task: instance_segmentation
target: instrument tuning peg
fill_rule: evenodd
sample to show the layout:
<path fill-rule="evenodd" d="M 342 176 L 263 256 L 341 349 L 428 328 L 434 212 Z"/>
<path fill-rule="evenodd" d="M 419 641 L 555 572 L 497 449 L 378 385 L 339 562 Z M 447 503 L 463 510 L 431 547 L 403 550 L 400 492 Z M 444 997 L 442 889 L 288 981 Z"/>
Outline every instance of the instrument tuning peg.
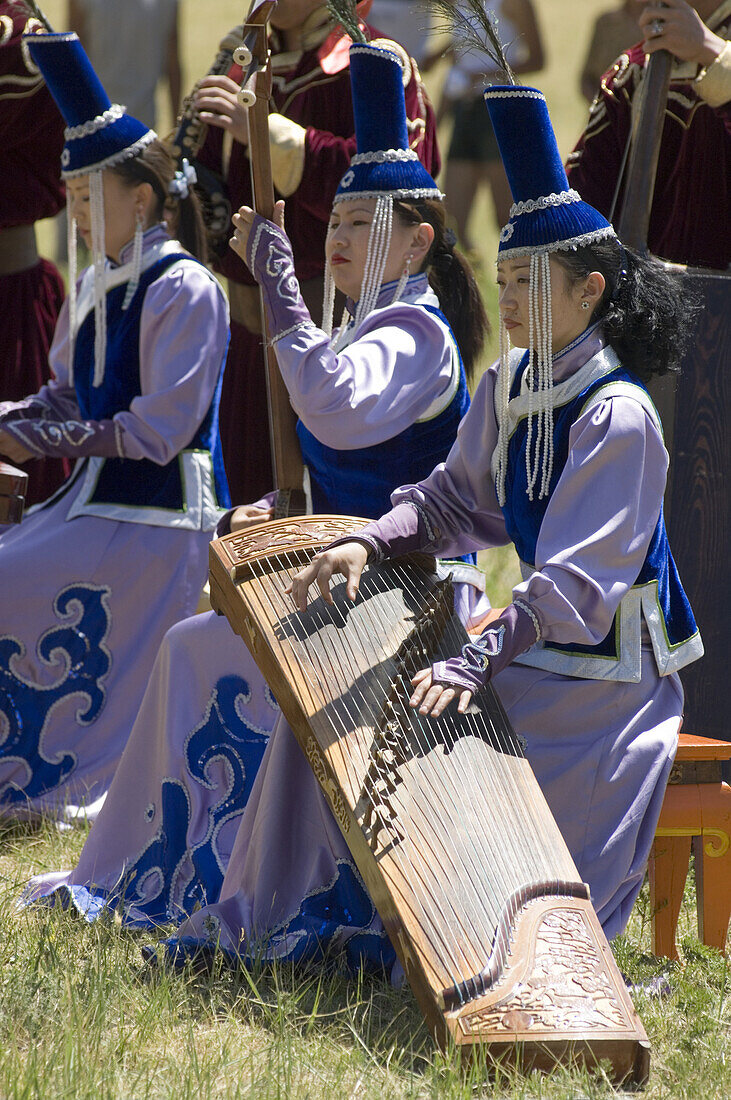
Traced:
<path fill-rule="evenodd" d="M 237 99 L 240 104 L 246 108 L 250 108 L 254 106 L 256 102 L 256 95 L 254 91 L 246 87 L 242 87 L 237 93 Z"/>
<path fill-rule="evenodd" d="M 250 49 L 246 45 L 242 44 L 233 51 L 233 59 L 235 63 L 244 69 L 248 68 L 253 60 L 253 56 Z"/>

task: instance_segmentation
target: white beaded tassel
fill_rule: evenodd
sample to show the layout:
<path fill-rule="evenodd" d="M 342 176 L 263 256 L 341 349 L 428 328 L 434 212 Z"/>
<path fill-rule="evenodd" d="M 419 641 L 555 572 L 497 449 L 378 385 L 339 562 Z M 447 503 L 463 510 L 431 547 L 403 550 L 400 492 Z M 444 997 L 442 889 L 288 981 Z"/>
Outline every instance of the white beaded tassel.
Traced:
<path fill-rule="evenodd" d="M 354 323 L 350 316 L 346 305 L 343 310 L 340 324 L 333 339 L 331 339 L 330 346 L 336 352 L 340 351 L 352 341 L 352 337 L 354 333 Z"/>
<path fill-rule="evenodd" d="M 92 254 L 94 273 L 95 354 L 93 382 L 94 387 L 100 386 L 104 378 L 106 345 L 106 284 L 105 271 L 106 267 L 104 201 L 101 171 L 92 171 L 89 176 L 92 238 Z"/>
<path fill-rule="evenodd" d="M 548 496 L 553 464 L 553 428 L 552 319 L 550 257 L 548 253 L 531 255 L 529 293 L 529 363 L 526 374 L 529 392 L 526 455 L 527 496 L 533 501 L 533 492 L 538 479 L 539 469 L 541 474 L 538 499 Z M 535 429 L 535 446 L 532 440 Z"/>
<path fill-rule="evenodd" d="M 497 446 L 496 472 L 495 476 L 498 501 L 501 507 L 505 505 L 506 499 L 505 485 L 507 470 L 510 433 L 508 411 L 511 378 L 509 361 L 510 341 L 504 320 L 501 315 L 499 323 L 499 369 L 497 382 L 496 403 L 499 428 Z"/>
<path fill-rule="evenodd" d="M 529 288 L 529 359 L 524 378 L 528 388 L 528 401 L 526 457 L 527 496 L 533 501 L 533 488 L 537 475 L 532 471 L 532 467 L 538 463 L 532 463 L 532 446 L 533 432 L 536 427 L 534 422 L 535 410 L 535 389 L 534 385 L 536 352 L 535 348 L 538 306 L 537 256 L 533 253 L 530 257 Z"/>
<path fill-rule="evenodd" d="M 69 385 L 73 385 L 74 371 L 74 357 L 77 317 L 77 274 L 78 264 L 77 241 L 77 223 L 71 212 L 70 199 L 67 192 L 67 243 L 69 299 L 69 312 L 68 363 Z"/>
<path fill-rule="evenodd" d="M 335 295 L 335 286 L 329 261 L 326 261 L 325 267 L 322 315 L 322 330 L 330 337 L 332 336 Z"/>
<path fill-rule="evenodd" d="M 393 211 L 393 201 L 391 195 L 382 195 L 377 198 L 373 221 L 370 230 L 366 260 L 360 296 L 356 310 L 355 323 L 356 330 L 375 306 L 380 292 L 383 274 L 391 240 Z"/>
<path fill-rule="evenodd" d="M 540 410 L 544 424 L 544 442 L 539 499 L 548 496 L 553 467 L 554 447 L 553 371 L 552 334 L 552 292 L 549 254 L 545 253 L 542 258 L 543 338 L 543 367 Z"/>
<path fill-rule="evenodd" d="M 404 268 L 398 282 L 392 299 L 391 304 L 397 303 L 402 297 L 411 273 L 411 264 L 413 259 L 412 255 L 408 255 L 405 260 Z"/>
<path fill-rule="evenodd" d="M 141 216 L 137 212 L 135 220 L 135 227 L 131 263 L 131 272 L 121 309 L 127 311 L 138 288 L 141 274 L 143 243 L 143 224 Z"/>

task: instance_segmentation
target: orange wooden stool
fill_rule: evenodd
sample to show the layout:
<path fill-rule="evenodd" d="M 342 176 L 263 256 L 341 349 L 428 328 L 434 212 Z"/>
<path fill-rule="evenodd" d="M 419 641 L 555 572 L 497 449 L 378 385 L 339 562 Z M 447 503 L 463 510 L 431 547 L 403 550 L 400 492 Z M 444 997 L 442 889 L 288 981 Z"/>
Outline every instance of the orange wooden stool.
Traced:
<path fill-rule="evenodd" d="M 720 762 L 731 759 L 731 743 L 714 739 L 681 733 L 675 761 L 669 780 L 649 862 L 650 893 L 652 912 L 652 949 L 654 954 L 677 958 L 675 936 L 692 847 L 695 856 L 696 898 L 699 937 L 703 943 L 724 951 L 731 912 L 731 787 L 722 781 Z"/>

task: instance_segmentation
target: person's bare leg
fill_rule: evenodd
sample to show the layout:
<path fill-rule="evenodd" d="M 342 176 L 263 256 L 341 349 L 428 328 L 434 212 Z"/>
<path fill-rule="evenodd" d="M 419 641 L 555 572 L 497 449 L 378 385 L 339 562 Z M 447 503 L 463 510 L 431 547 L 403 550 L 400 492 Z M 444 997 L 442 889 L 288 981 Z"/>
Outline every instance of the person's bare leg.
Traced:
<path fill-rule="evenodd" d="M 512 202 L 512 198 L 507 178 L 502 163 L 498 160 L 483 166 L 483 178 L 488 182 L 492 196 L 498 228 L 500 229 L 509 221 L 509 213 Z"/>
<path fill-rule="evenodd" d="M 473 246 L 467 230 L 468 223 L 479 181 L 480 166 L 470 161 L 448 159 L 446 167 L 444 189 L 446 193 L 447 208 L 455 223 L 459 240 L 463 249 L 469 251 Z"/>

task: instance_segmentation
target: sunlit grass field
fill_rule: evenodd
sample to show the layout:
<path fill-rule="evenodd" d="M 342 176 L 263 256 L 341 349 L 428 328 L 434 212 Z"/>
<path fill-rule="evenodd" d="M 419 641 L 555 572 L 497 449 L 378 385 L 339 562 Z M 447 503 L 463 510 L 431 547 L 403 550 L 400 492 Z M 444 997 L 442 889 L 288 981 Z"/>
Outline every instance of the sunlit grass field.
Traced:
<path fill-rule="evenodd" d="M 16 898 L 29 874 L 73 866 L 86 836 L 86 829 L 60 833 L 52 826 L 0 825 L 0 1100 L 65 1097 L 83 1100 L 141 1100 L 145 1098 L 292 1098 L 312 1100 L 430 1098 L 453 1100 L 484 1097 L 584 1100 L 617 1095 L 604 1076 L 564 1071 L 545 1076 L 491 1078 L 480 1065 L 465 1071 L 454 1057 L 435 1052 L 409 989 L 394 991 L 381 981 L 298 971 L 285 966 L 273 972 L 249 974 L 218 967 L 209 975 L 150 973 L 143 964 L 139 948 L 155 936 L 124 931 L 111 920 L 91 926 L 58 911 L 15 911 Z M 671 994 L 658 1001 L 639 991 L 635 999 L 654 1049 L 648 1100 L 716 1100 L 730 1095 L 729 976 L 725 959 L 697 943 L 692 877 L 681 915 L 679 964 L 651 957 L 648 895 L 642 893 L 627 935 L 615 946 L 621 969 L 639 983 L 666 972 Z M 584 0 L 539 0 L 537 7 L 548 54 L 547 70 L 531 79 L 546 92 L 563 155 L 569 151 L 583 126 L 587 109 L 578 92 L 578 75 L 593 19 L 607 4 Z M 223 0 L 203 4 L 182 0 L 182 53 L 187 87 L 210 66 L 219 37 L 243 16 L 246 5 Z M 473 224 L 479 247 L 480 277 L 491 317 L 495 319 L 494 256 L 498 239 L 489 202 L 483 197 L 476 207 Z M 489 590 L 496 606 L 507 602 L 517 566 L 511 551 L 484 555 Z M 63 0 L 47 0 L 43 6 L 56 29 L 64 29 Z M 429 76 L 429 86 L 436 94 L 445 71 L 444 64 Z M 53 230 L 46 224 L 40 236 L 45 252 L 52 251 Z M 171 124 L 161 95 L 162 132 Z"/>
<path fill-rule="evenodd" d="M 4 1100 L 40 1098 L 84 1100 L 142 1100 L 146 1098 L 217 1100 L 292 1098 L 298 1100 L 477 1100 L 605 1100 L 618 1094 L 603 1074 L 561 1070 L 549 1076 L 510 1074 L 497 1078 L 479 1064 L 464 1070 L 454 1056 L 435 1051 L 409 989 L 394 990 L 381 980 L 281 967 L 252 973 L 215 966 L 210 974 L 150 972 L 142 961 L 140 945 L 153 942 L 154 934 L 125 932 L 111 920 L 89 925 L 58 910 L 15 911 L 13 906 L 28 873 L 71 866 L 78 856 L 86 831 L 60 833 L 51 826 L 0 825 L 0 1097 Z M 729 975 L 726 961 L 694 938 L 690 888 L 681 914 L 680 963 L 672 964 L 649 956 L 648 896 L 641 895 L 627 936 L 615 946 L 621 969 L 639 983 L 665 973 L 672 992 L 660 1001 L 640 992 L 634 998 L 652 1043 L 652 1069 L 647 1100 L 723 1100 L 728 1094 L 729 1024 Z"/>

